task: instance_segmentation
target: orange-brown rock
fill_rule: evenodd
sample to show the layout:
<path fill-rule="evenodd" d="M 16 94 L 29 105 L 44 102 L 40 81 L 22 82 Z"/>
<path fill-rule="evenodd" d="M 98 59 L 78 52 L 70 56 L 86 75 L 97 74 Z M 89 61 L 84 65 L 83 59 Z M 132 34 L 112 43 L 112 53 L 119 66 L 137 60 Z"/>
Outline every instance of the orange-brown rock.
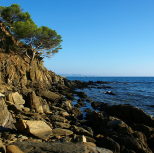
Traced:
<path fill-rule="evenodd" d="M 40 121 L 26 120 L 21 120 L 21 121 L 17 123 L 17 129 L 21 131 L 22 132 L 26 132 L 35 136 L 42 139 L 47 140 L 50 136 L 52 134 L 52 130 L 50 126 L 45 123 L 44 121 Z"/>
<path fill-rule="evenodd" d="M 9 153 L 24 153 L 18 146 L 14 145 L 10 145 L 6 147 L 6 152 Z"/>

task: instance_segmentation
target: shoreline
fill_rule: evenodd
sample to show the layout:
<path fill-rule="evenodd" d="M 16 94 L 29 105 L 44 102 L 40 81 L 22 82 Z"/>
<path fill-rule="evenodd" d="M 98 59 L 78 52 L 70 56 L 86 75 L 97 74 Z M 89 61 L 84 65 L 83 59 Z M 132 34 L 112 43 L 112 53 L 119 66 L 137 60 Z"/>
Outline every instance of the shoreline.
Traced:
<path fill-rule="evenodd" d="M 83 92 L 92 100 L 97 101 L 111 105 L 128 104 L 139 108 L 146 112 L 148 114 L 152 116 L 154 116 L 153 106 L 152 101 L 152 90 L 147 96 L 146 90 L 149 90 L 150 90 L 149 88 L 146 89 L 146 86 L 147 86 L 151 84 L 151 82 L 137 82 L 133 80 L 132 80 L 128 82 L 122 81 L 118 79 L 115 83 L 115 81 L 110 82 L 112 81 L 88 81 L 89 79 L 88 79 L 85 81 L 81 81 L 83 79 L 79 78 L 81 80 L 75 81 L 76 80 L 72 80 L 70 81 L 80 82 L 84 82 L 83 85 L 78 86 L 79 89 L 76 91 Z M 145 88 L 143 91 L 142 92 L 142 88 Z M 144 84 L 146 85 L 145 87 L 144 85 Z M 151 88 L 151 91 L 152 89 L 154 88 Z M 152 82 L 153 83 L 154 85 L 154 82 Z M 151 98 L 150 96 L 151 93 Z M 151 100 L 151 104 L 150 102 Z"/>
<path fill-rule="evenodd" d="M 154 150 L 153 146 L 154 136 L 154 119 L 152 118 L 141 110 L 132 106 L 127 105 L 127 106 L 122 105 L 110 106 L 106 104 L 93 101 L 86 96 L 85 93 L 76 91 L 75 89 L 81 89 L 87 87 L 87 83 L 79 81 L 70 81 L 65 78 L 59 76 L 43 67 L 42 63 L 36 60 L 32 62 L 26 57 L 22 57 L 19 55 L 1 53 L 0 68 L 1 66 L 0 107 L 1 143 L 3 150 L 10 148 L 13 145 L 19 149 L 28 153 L 41 152 L 48 152 L 61 153 L 65 152 L 72 153 L 84 153 L 86 150 L 93 153 L 142 153 L 152 153 Z M 93 107 L 93 110 L 85 109 L 87 114 L 83 114 L 79 107 L 85 107 L 85 99 L 89 106 Z M 76 105 L 73 105 L 74 95 L 77 95 L 79 98 Z M 110 83 L 105 82 L 108 83 L 102 86 L 110 91 Z M 89 82 L 90 85 L 95 84 L 95 82 Z M 107 95 L 114 93 L 108 92 Z M 96 82 L 98 83 L 106 83 L 104 82 Z"/>

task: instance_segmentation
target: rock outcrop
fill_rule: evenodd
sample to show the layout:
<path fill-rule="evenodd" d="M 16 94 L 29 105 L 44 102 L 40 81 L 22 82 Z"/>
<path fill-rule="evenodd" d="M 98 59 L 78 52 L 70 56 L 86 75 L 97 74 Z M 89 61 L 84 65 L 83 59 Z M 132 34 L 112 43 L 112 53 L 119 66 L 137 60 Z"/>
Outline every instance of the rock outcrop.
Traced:
<path fill-rule="evenodd" d="M 0 83 L 10 85 L 8 86 L 13 86 L 17 88 L 37 87 L 39 87 L 39 89 L 44 88 L 46 89 L 58 84 L 60 85 L 64 85 L 64 79 L 61 77 L 52 72 L 47 70 L 43 65 L 42 61 L 40 61 L 36 59 L 32 61 L 27 57 L 25 56 L 21 57 L 20 55 L 13 53 L 2 53 L 1 51 L 0 56 Z"/>

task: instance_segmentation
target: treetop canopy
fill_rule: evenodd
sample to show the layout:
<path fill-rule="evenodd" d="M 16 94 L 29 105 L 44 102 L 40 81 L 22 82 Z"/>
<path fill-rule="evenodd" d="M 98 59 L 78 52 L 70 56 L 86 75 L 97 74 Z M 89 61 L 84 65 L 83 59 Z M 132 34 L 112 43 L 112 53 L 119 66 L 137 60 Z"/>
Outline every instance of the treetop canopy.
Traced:
<path fill-rule="evenodd" d="M 58 52 L 61 47 L 60 43 L 62 42 L 61 36 L 57 34 L 57 32 L 45 26 L 38 27 L 34 22 L 28 12 L 23 12 L 19 5 L 17 4 L 13 4 L 10 6 L 6 7 L 0 6 L 0 21 L 3 22 L 6 27 L 9 31 L 16 39 L 29 46 L 30 46 L 33 52 L 33 58 L 34 58 L 36 54 L 42 57 L 48 57 L 53 54 Z"/>

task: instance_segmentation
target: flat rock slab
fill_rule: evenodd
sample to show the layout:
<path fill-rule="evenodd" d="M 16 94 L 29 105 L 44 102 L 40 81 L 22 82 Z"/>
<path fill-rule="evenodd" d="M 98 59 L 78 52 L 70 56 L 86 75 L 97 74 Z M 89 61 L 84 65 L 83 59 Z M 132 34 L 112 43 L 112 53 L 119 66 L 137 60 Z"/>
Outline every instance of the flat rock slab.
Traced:
<path fill-rule="evenodd" d="M 44 121 L 40 121 L 26 120 L 21 120 L 21 121 L 17 123 L 17 129 L 24 132 L 27 132 L 39 138 L 46 140 L 49 138 L 52 133 L 52 130 L 49 125 L 47 125 Z"/>
<path fill-rule="evenodd" d="M 43 143 L 45 142 L 41 143 L 27 142 L 16 142 L 15 145 L 16 145 L 27 153 L 113 153 L 113 152 L 107 149 L 103 148 L 95 147 L 95 146 L 84 143 Z"/>
<path fill-rule="evenodd" d="M 57 129 L 53 129 L 53 131 L 52 131 L 54 136 L 65 136 L 72 135 L 74 133 L 71 131 L 66 129 L 56 128 Z"/>
<path fill-rule="evenodd" d="M 41 91 L 40 95 L 43 97 L 48 99 L 52 101 L 56 101 L 62 98 L 61 97 L 61 96 L 55 93 L 48 90 L 44 91 Z"/>

